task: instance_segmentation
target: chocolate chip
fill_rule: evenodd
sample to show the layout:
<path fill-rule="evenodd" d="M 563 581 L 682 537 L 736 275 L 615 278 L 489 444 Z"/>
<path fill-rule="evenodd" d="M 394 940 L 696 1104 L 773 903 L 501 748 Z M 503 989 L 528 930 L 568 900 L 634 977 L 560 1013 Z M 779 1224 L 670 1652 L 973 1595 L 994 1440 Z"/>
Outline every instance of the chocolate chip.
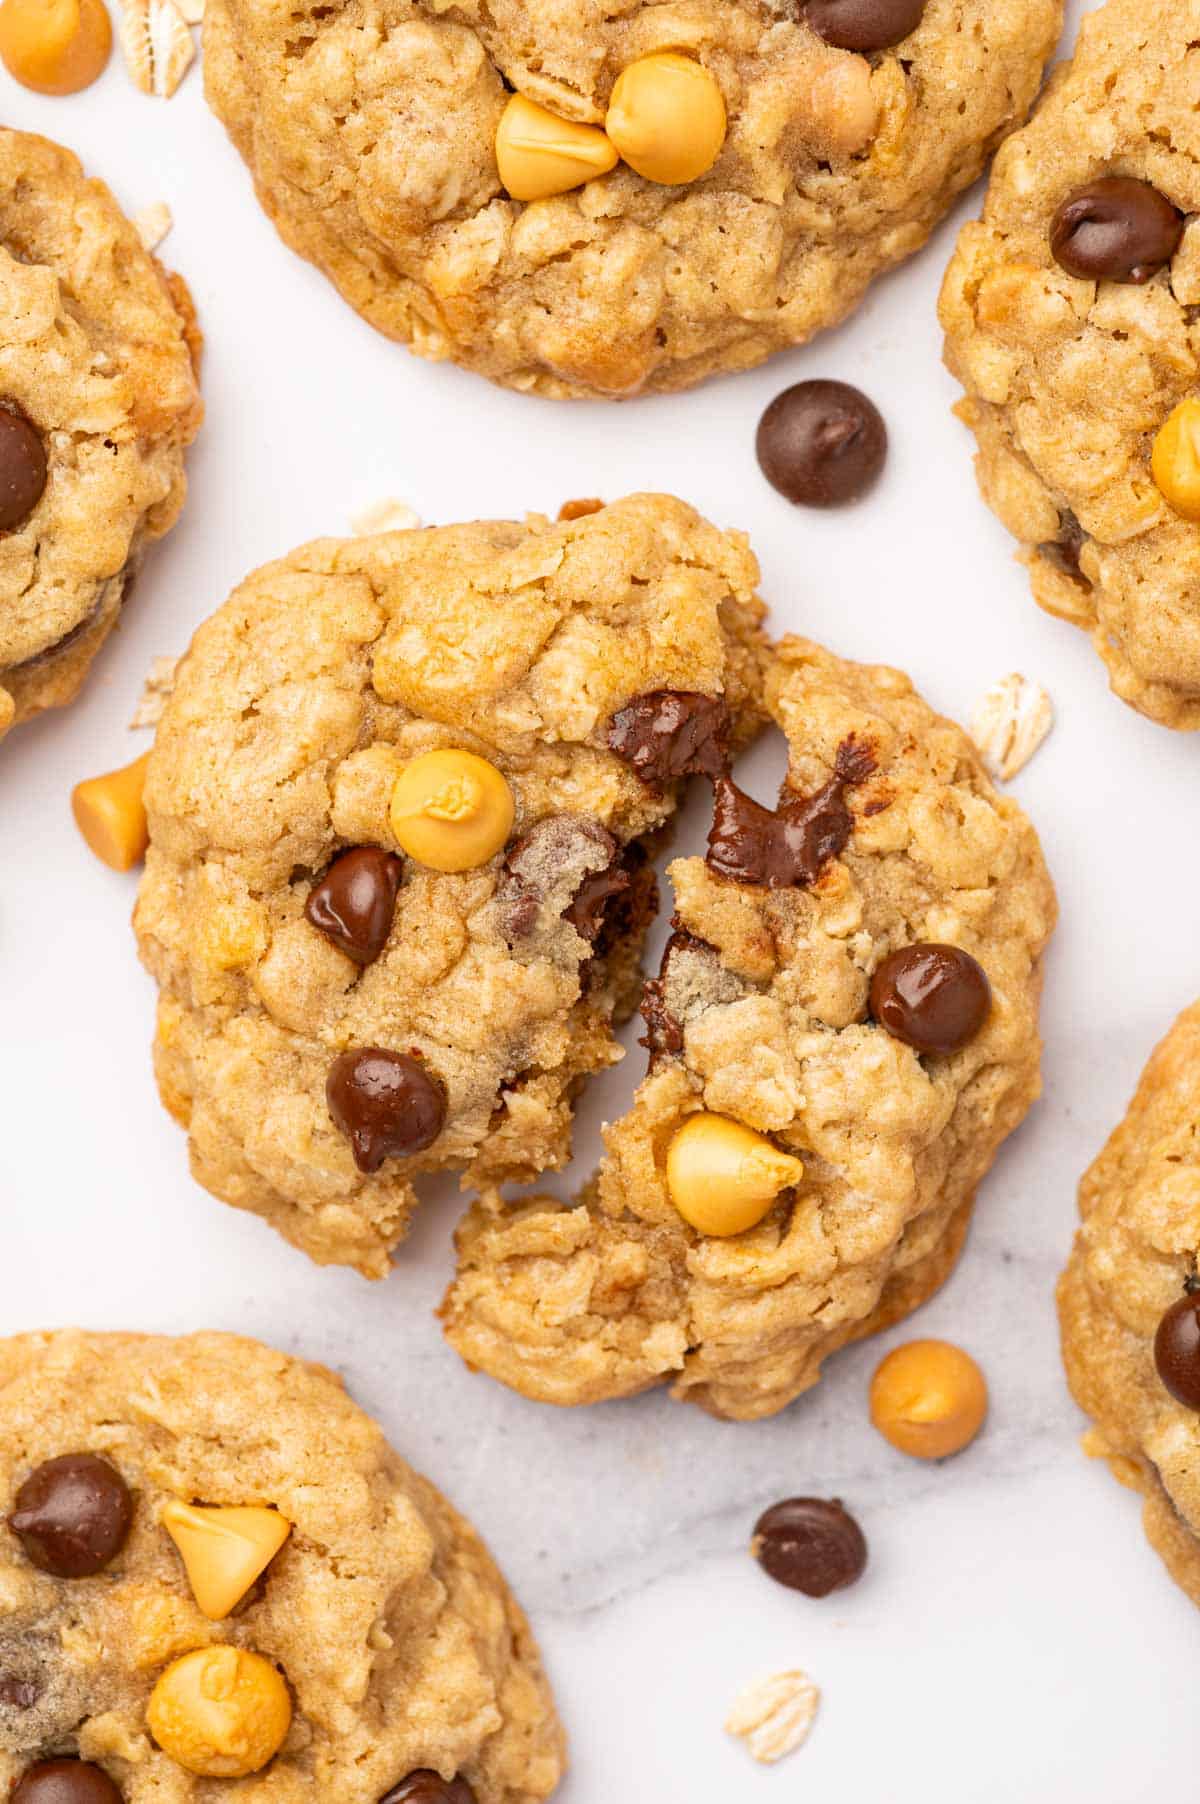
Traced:
<path fill-rule="evenodd" d="M 900 42 L 915 30 L 923 15 L 926 0 L 803 0 L 797 9 L 797 16 L 830 45 L 847 50 L 866 52 L 888 48 Z"/>
<path fill-rule="evenodd" d="M 329 1111 L 337 1127 L 349 1139 L 357 1167 L 365 1173 L 375 1173 L 386 1159 L 412 1156 L 432 1144 L 442 1130 L 446 1113 L 446 1097 L 442 1085 L 416 1058 L 381 1048 L 365 1048 L 341 1054 L 330 1068 L 326 1089 Z"/>
<path fill-rule="evenodd" d="M 580 936 L 591 944 L 596 942 L 605 923 L 607 909 L 611 901 L 629 890 L 631 882 L 631 874 L 624 857 L 616 860 L 605 869 L 585 876 L 574 898 L 563 912 L 562 918 L 568 922 Z"/>
<path fill-rule="evenodd" d="M 815 884 L 827 862 L 842 852 L 852 833 L 853 820 L 845 800 L 845 789 L 863 783 L 875 768 L 873 753 L 850 738 L 838 748 L 833 779 L 812 796 L 783 800 L 775 812 L 762 807 L 726 777 L 715 784 L 713 824 L 708 839 L 707 863 L 717 874 L 748 885 L 782 888 Z"/>
<path fill-rule="evenodd" d="M 1143 284 L 1172 259 L 1183 230 L 1183 216 L 1152 184 L 1126 176 L 1108 176 L 1079 187 L 1062 202 L 1052 218 L 1049 242 L 1054 258 L 1069 274 L 1087 280 L 1105 279 L 1121 283 Z"/>
<path fill-rule="evenodd" d="M 422 1769 L 412 1773 L 384 1796 L 378 1804 L 476 1804 L 476 1794 L 466 1780 L 459 1776 L 447 1781 L 431 1770 Z"/>
<path fill-rule="evenodd" d="M 675 1056 L 683 1050 L 684 1036 L 682 1024 L 667 1004 L 667 990 L 672 959 L 682 951 L 711 951 L 706 942 L 676 926 L 664 948 L 657 977 L 644 981 L 641 1001 L 639 1006 L 647 1031 L 639 1043 L 649 1050 L 651 1065 L 664 1056 Z"/>
<path fill-rule="evenodd" d="M 766 408 L 757 430 L 756 449 L 759 465 L 770 484 L 793 503 L 823 508 L 840 506 L 858 500 L 869 491 L 879 477 L 887 452 L 887 432 L 881 415 L 869 399 L 853 386 L 834 380 L 807 380 L 784 391 Z"/>
<path fill-rule="evenodd" d="M 70 1758 L 58 1758 L 43 1761 L 25 1771 L 12 1792 L 11 1804 L 121 1804 L 122 1794 L 112 1779 L 97 1765 Z"/>
<path fill-rule="evenodd" d="M 17 1492 L 9 1524 L 34 1566 L 57 1577 L 78 1578 L 93 1575 L 107 1565 L 124 1544 L 132 1520 L 133 1502 L 123 1478 L 107 1460 L 89 1453 L 72 1453 L 52 1459 L 33 1471 Z"/>
<path fill-rule="evenodd" d="M 31 1679 L 10 1674 L 0 1674 L 0 1707 L 20 1711 L 27 1711 L 37 1703 L 42 1694 L 42 1688 L 39 1682 Z"/>
<path fill-rule="evenodd" d="M 1154 1344 L 1155 1365 L 1163 1385 L 1174 1398 L 1191 1410 L 1200 1412 L 1200 1294 L 1189 1294 L 1180 1298 L 1165 1312 L 1157 1328 Z"/>
<path fill-rule="evenodd" d="M 373 846 L 350 850 L 336 858 L 308 896 L 304 912 L 310 923 L 336 946 L 362 966 L 373 962 L 384 951 L 393 923 L 396 899 L 402 879 L 403 863 L 398 857 Z"/>
<path fill-rule="evenodd" d="M 780 1584 L 815 1598 L 856 1583 L 866 1568 L 868 1553 L 866 1541 L 858 1524 L 840 1502 L 798 1496 L 780 1502 L 765 1511 L 756 1524 L 750 1550 L 766 1572 Z"/>
<path fill-rule="evenodd" d="M 1090 583 L 1080 569 L 1080 554 L 1086 537 L 1075 514 L 1070 509 L 1061 511 L 1059 530 L 1056 539 L 1041 543 L 1038 547 L 1040 554 L 1058 566 L 1063 573 L 1086 588 L 1090 588 Z"/>
<path fill-rule="evenodd" d="M 662 790 L 670 783 L 693 773 L 716 779 L 727 769 L 729 717 L 722 699 L 691 692 L 662 689 L 640 695 L 613 715 L 606 742 L 649 789 Z"/>
<path fill-rule="evenodd" d="M 956 946 L 920 942 L 889 953 L 876 970 L 870 984 L 870 1013 L 891 1035 L 922 1053 L 947 1054 L 961 1049 L 977 1035 L 991 1010 L 991 989 L 985 971 L 972 956 Z"/>
<path fill-rule="evenodd" d="M 621 849 L 615 837 L 596 820 L 561 814 L 539 821 L 509 849 L 497 896 L 503 931 L 510 945 L 515 945 L 534 931 L 542 904 L 551 901 L 560 915 L 590 944 L 597 945 L 603 933 L 622 919 L 632 932 L 633 919 L 617 906 L 617 898 L 629 897 L 636 870 L 645 862 L 640 846 Z"/>
<path fill-rule="evenodd" d="M 41 499 L 47 480 L 47 459 L 41 435 L 28 419 L 9 404 L 0 403 L 0 532 L 10 532 L 24 524 Z"/>

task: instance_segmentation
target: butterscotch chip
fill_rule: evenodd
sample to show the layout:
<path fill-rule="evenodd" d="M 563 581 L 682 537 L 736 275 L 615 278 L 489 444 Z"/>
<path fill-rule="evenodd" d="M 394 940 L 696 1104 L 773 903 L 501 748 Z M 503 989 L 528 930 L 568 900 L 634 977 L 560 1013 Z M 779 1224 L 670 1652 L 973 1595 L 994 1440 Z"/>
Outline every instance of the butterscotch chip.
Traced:
<path fill-rule="evenodd" d="M 894 1349 L 877 1367 L 870 1386 L 870 1410 L 872 1423 L 895 1448 L 919 1459 L 940 1460 L 965 1448 L 980 1431 L 987 1413 L 987 1387 L 978 1365 L 963 1349 L 942 1340 L 918 1340 Z"/>
<path fill-rule="evenodd" d="M 128 871 L 143 860 L 148 842 L 148 831 L 144 795 L 145 778 L 150 754 L 146 753 L 129 765 L 78 784 L 72 794 L 72 808 L 77 827 L 94 855 L 115 871 Z"/>
<path fill-rule="evenodd" d="M 97 79 L 107 64 L 112 42 L 111 24 L 103 0 L 4 0 L 0 8 L 0 58 L 11 75 L 24 86 L 45 94 L 64 95 L 80 91 Z"/>

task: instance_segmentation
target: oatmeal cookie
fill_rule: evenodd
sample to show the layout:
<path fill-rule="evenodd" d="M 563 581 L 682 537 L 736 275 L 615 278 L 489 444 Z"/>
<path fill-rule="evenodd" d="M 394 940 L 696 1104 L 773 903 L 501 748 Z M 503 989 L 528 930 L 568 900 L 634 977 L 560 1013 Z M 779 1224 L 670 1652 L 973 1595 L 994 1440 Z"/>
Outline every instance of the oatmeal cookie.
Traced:
<path fill-rule="evenodd" d="M 229 1334 L 172 1338 L 68 1331 L 0 1340 L 0 1587 L 0 1793 L 25 1804 L 208 1804 L 235 1796 L 244 1804 L 307 1804 L 315 1797 L 353 1804 L 535 1804 L 551 1794 L 563 1770 L 563 1737 L 528 1624 L 479 1537 L 436 1490 L 403 1462 L 330 1372 Z"/>
<path fill-rule="evenodd" d="M 530 1178 L 567 1157 L 572 1100 L 583 1077 L 620 1057 L 611 1022 L 636 1006 L 640 942 L 656 901 L 646 849 L 672 813 L 681 777 L 717 765 L 731 721 L 735 741 L 754 727 L 761 680 L 755 562 L 742 536 L 720 532 L 673 498 L 640 495 L 569 521 L 491 522 L 312 544 L 253 574 L 196 636 L 158 730 L 145 787 L 151 842 L 135 920 L 142 956 L 161 987 L 155 1064 L 164 1103 L 188 1129 L 194 1175 L 220 1198 L 263 1215 L 314 1258 L 382 1276 L 414 1206 L 413 1175 L 453 1169 L 475 1184 Z"/>
<path fill-rule="evenodd" d="M 606 1131 L 606 1158 L 580 1206 L 484 1199 L 459 1230 L 459 1271 L 443 1307 L 447 1335 L 465 1360 L 531 1397 L 568 1405 L 628 1394 L 662 1382 L 718 1415 L 745 1419 L 773 1414 L 814 1383 L 828 1353 L 903 1318 L 944 1281 L 958 1256 L 977 1185 L 1039 1092 L 1038 1008 L 1043 951 L 1055 920 L 1055 899 L 1035 833 L 1014 802 L 995 793 L 967 736 L 931 711 L 900 672 L 846 663 L 807 641 L 786 639 L 768 666 L 766 707 L 789 741 L 790 763 L 777 811 L 766 810 L 720 779 L 708 854 L 672 864 L 677 930 L 644 1003 L 652 1061 L 629 1112 Z"/>
<path fill-rule="evenodd" d="M 844 318 L 875 276 L 914 253 L 956 194 L 976 178 L 996 143 L 1025 116 L 1060 28 L 1059 0 L 562 0 L 339 0 L 277 8 L 262 0 L 209 0 L 204 27 L 207 96 L 250 168 L 262 204 L 289 245 L 323 270 L 370 324 L 430 359 L 452 359 L 509 386 L 546 395 L 615 397 L 687 387 L 717 371 L 746 368 Z"/>
<path fill-rule="evenodd" d="M 198 429 L 202 413 L 196 377 L 200 340 L 186 287 L 152 258 L 102 182 L 87 179 L 73 154 L 39 137 L 0 127 L 0 735 L 35 712 L 71 701 L 116 620 L 146 544 L 171 528 L 185 494 L 184 451 Z"/>
<path fill-rule="evenodd" d="M 1079 1198 L 1082 1223 L 1058 1292 L 1063 1353 L 1071 1390 L 1096 1426 L 1085 1442 L 1090 1452 L 1107 1458 L 1116 1477 L 1145 1494 L 1145 1532 L 1178 1583 L 1200 1604 L 1200 1303 L 1197 1261 L 1200 1254 L 1200 1003 L 1184 1011 L 1150 1058 L 1127 1113 L 1083 1179 Z"/>
<path fill-rule="evenodd" d="M 1084 20 L 1074 60 L 1055 75 L 1029 125 L 1010 139 L 996 158 L 982 219 L 964 227 L 939 302 L 948 364 L 967 392 L 957 411 L 977 436 L 977 476 L 985 499 L 1019 541 L 1038 604 L 1089 632 L 1116 694 L 1147 717 L 1176 728 L 1200 728 L 1200 494 L 1181 500 L 1154 450 L 1166 423 L 1197 388 L 1200 324 L 1200 0 L 1113 0 Z M 1186 443 L 1169 461 L 1188 486 L 1200 484 L 1200 465 Z"/>

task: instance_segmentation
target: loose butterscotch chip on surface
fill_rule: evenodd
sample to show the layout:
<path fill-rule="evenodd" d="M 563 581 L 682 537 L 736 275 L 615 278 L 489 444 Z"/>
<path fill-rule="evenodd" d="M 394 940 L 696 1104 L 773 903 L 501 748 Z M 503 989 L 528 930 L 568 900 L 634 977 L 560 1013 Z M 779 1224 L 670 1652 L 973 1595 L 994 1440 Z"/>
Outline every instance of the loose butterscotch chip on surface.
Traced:
<path fill-rule="evenodd" d="M 112 45 L 112 28 L 103 0 L 5 0 L 0 7 L 0 58 L 11 75 L 22 85 L 42 94 L 61 96 L 78 92 L 96 80 L 107 64 Z"/>
<path fill-rule="evenodd" d="M 146 753 L 129 765 L 78 784 L 72 794 L 72 809 L 79 831 L 95 856 L 111 868 L 123 872 L 131 869 L 143 859 L 148 842 L 147 818 L 143 797 L 146 772 L 150 755 Z"/>
<path fill-rule="evenodd" d="M 988 1405 L 987 1385 L 978 1365 L 963 1349 L 942 1340 L 916 1340 L 893 1350 L 878 1366 L 870 1386 L 870 1411 L 873 1424 L 895 1448 L 916 1458 L 937 1460 L 963 1450 L 983 1427 Z"/>

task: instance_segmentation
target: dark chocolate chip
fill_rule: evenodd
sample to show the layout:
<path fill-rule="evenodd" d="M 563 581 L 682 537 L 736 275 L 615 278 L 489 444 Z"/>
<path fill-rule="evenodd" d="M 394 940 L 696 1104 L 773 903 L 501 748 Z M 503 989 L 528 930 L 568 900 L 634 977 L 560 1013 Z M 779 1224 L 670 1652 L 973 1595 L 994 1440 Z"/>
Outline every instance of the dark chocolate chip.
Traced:
<path fill-rule="evenodd" d="M 421 1769 L 410 1774 L 380 1800 L 378 1804 L 476 1804 L 476 1794 L 467 1781 L 460 1776 L 447 1781 L 431 1770 Z"/>
<path fill-rule="evenodd" d="M 349 1139 L 357 1167 L 365 1173 L 375 1173 L 386 1159 L 410 1157 L 430 1146 L 440 1133 L 446 1116 L 446 1095 L 441 1083 L 414 1057 L 381 1048 L 365 1048 L 344 1053 L 336 1059 L 329 1072 L 326 1089 L 329 1111 L 337 1127 Z"/>
<path fill-rule="evenodd" d="M 564 911 L 562 916 L 583 939 L 592 945 L 598 940 L 611 902 L 629 890 L 631 882 L 631 872 L 623 855 L 603 870 L 585 875 L 575 896 Z"/>
<path fill-rule="evenodd" d="M 867 1544 L 859 1525 L 839 1501 L 797 1496 L 780 1502 L 765 1511 L 756 1524 L 750 1550 L 766 1572 L 780 1584 L 815 1598 L 856 1583 L 865 1571 L 868 1555 Z"/>
<path fill-rule="evenodd" d="M 892 47 L 911 34 L 921 22 L 926 0 L 801 0 L 796 13 L 824 41 L 838 48 L 861 52 L 868 52 Z"/>
<path fill-rule="evenodd" d="M 881 415 L 869 398 L 851 385 L 831 380 L 807 380 L 780 393 L 764 412 L 757 431 L 756 448 L 759 465 L 770 484 L 793 503 L 822 508 L 836 507 L 858 500 L 870 490 L 880 475 L 887 453 L 887 432 Z"/>
<path fill-rule="evenodd" d="M 27 1711 L 37 1703 L 42 1694 L 42 1685 L 35 1680 L 10 1674 L 0 1674 L 0 1708 L 7 1708 L 20 1711 Z"/>
<path fill-rule="evenodd" d="M 1126 176 L 1105 176 L 1076 189 L 1059 206 L 1049 227 L 1052 256 L 1068 273 L 1081 279 L 1143 284 L 1170 261 L 1180 241 L 1184 220 L 1175 207 L 1152 184 Z"/>
<path fill-rule="evenodd" d="M 1086 537 L 1075 514 L 1070 509 L 1061 511 L 1058 537 L 1037 546 L 1040 554 L 1056 565 L 1068 577 L 1089 589 L 1091 585 L 1080 569 L 1080 554 Z"/>
<path fill-rule="evenodd" d="M 698 693 L 663 689 L 640 695 L 612 716 L 607 743 L 649 789 L 661 790 L 674 781 L 695 773 L 717 779 L 728 766 L 729 717 L 723 700 Z"/>
<path fill-rule="evenodd" d="M 125 1542 L 132 1520 L 133 1502 L 123 1478 L 107 1460 L 90 1453 L 73 1453 L 51 1459 L 33 1471 L 18 1490 L 9 1523 L 31 1562 L 42 1571 L 64 1578 L 79 1578 L 96 1574 L 112 1560 Z"/>
<path fill-rule="evenodd" d="M 514 946 L 534 931 L 542 904 L 554 896 L 561 917 L 600 952 L 620 938 L 643 929 L 656 910 L 657 897 L 652 875 L 647 883 L 642 874 L 646 855 L 637 844 L 622 849 L 615 837 L 596 820 L 562 814 L 539 821 L 509 849 L 497 895 L 503 931 L 509 944 Z"/>
<path fill-rule="evenodd" d="M 306 899 L 305 914 L 310 923 L 344 953 L 363 966 L 373 962 L 384 950 L 390 933 L 403 872 L 401 859 L 376 847 L 363 847 L 344 852 L 332 863 Z"/>
<path fill-rule="evenodd" d="M 1154 1358 L 1159 1377 L 1169 1393 L 1189 1409 L 1200 1412 L 1200 1294 L 1187 1294 L 1176 1301 L 1161 1318 L 1154 1340 Z"/>
<path fill-rule="evenodd" d="M 24 524 L 41 499 L 47 480 L 47 460 L 42 436 L 24 414 L 0 402 L 0 532 L 11 532 Z"/>
<path fill-rule="evenodd" d="M 713 825 L 709 833 L 707 863 L 717 874 L 746 884 L 774 889 L 815 884 L 827 862 L 842 852 L 850 837 L 854 823 L 845 799 L 845 789 L 863 783 L 875 768 L 873 753 L 850 738 L 838 748 L 833 779 L 812 796 L 783 800 L 775 812 L 762 807 L 726 777 L 715 784 Z"/>
<path fill-rule="evenodd" d="M 870 984 L 870 1013 L 891 1035 L 922 1053 L 947 1054 L 960 1050 L 979 1033 L 991 1009 L 991 989 L 985 971 L 972 956 L 958 947 L 934 943 L 919 943 L 898 949 L 887 956 L 875 971 Z"/>
<path fill-rule="evenodd" d="M 121 1804 L 122 1794 L 112 1779 L 97 1765 L 66 1757 L 42 1761 L 28 1769 L 18 1781 L 12 1793 L 11 1804 Z"/>
<path fill-rule="evenodd" d="M 709 950 L 707 943 L 677 926 L 664 947 L 657 978 L 644 981 L 640 1009 L 647 1031 L 639 1042 L 649 1050 L 651 1064 L 665 1056 L 675 1056 L 683 1050 L 684 1040 L 682 1023 L 667 1005 L 667 991 L 671 961 L 682 950 Z"/>

